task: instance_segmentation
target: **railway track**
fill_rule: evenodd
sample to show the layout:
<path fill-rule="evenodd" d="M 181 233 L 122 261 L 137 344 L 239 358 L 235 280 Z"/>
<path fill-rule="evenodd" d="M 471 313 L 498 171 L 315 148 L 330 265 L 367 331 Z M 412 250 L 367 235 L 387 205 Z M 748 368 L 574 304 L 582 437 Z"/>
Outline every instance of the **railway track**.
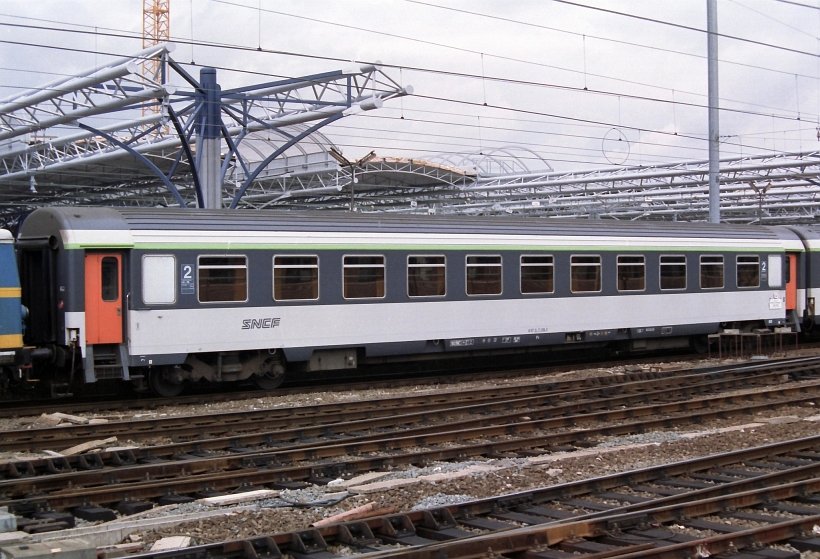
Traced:
<path fill-rule="evenodd" d="M 820 438 L 811 438 L 740 452 L 736 452 L 527 492 L 405 514 L 383 516 L 324 528 L 199 548 L 210 557 L 231 557 L 236 548 L 285 554 L 308 550 L 330 557 L 350 556 L 350 550 L 358 551 L 362 557 L 390 557 L 414 559 L 487 557 L 512 554 L 543 559 L 574 556 L 579 559 L 609 557 L 705 557 L 754 549 L 756 557 L 783 558 L 784 553 L 759 547 L 784 541 L 799 549 L 817 550 L 819 542 L 811 535 L 820 519 L 820 501 L 814 497 L 820 492 Z"/>
<path fill-rule="evenodd" d="M 229 386 L 214 390 L 203 387 L 193 393 L 172 398 L 154 397 L 146 393 L 124 392 L 120 386 L 117 392 L 104 393 L 100 395 L 71 398 L 66 400 L 24 400 L 0 401 L 0 419 L 57 412 L 72 414 L 106 412 L 114 413 L 135 410 L 154 410 L 171 405 L 197 405 L 255 398 L 267 395 L 283 396 L 298 395 L 340 387 L 346 390 L 362 390 L 384 388 L 410 387 L 422 384 L 440 384 L 444 386 L 461 383 L 467 378 L 471 381 L 490 380 L 501 377 L 508 379 L 512 377 L 524 378 L 535 375 L 554 374 L 578 369 L 580 363 L 588 363 L 590 359 L 588 353 L 571 359 L 564 357 L 561 363 L 533 368 L 532 364 L 509 368 L 500 373 L 498 369 L 486 370 L 486 365 L 475 364 L 471 367 L 459 361 L 458 367 L 449 367 L 430 373 L 408 372 L 405 367 L 398 366 L 388 370 L 342 373 L 334 372 L 334 375 L 318 374 L 290 381 L 273 392 L 267 392 L 258 388 L 249 390 L 243 385 Z M 661 356 L 622 359 L 596 362 L 594 366 L 602 368 L 613 366 L 645 365 L 656 363 L 668 363 L 670 355 L 665 354 Z M 671 356 L 672 359 L 697 360 L 702 355 L 683 355 Z"/>
<path fill-rule="evenodd" d="M 547 404 L 567 415 L 589 411 L 597 405 L 634 405 L 650 400 L 691 398 L 696 393 L 706 394 L 738 388 L 776 384 L 784 378 L 798 379 L 820 376 L 820 358 L 801 358 L 776 362 L 691 371 L 644 371 L 628 373 L 619 376 L 533 383 L 380 399 L 308 406 L 260 409 L 217 413 L 201 416 L 184 416 L 118 421 L 102 424 L 70 425 L 57 427 L 0 432 L 0 451 L 20 451 L 55 450 L 98 439 L 115 437 L 132 441 L 167 439 L 178 443 L 176 452 L 186 452 L 183 441 L 195 441 L 189 447 L 201 450 L 229 450 L 231 446 L 257 445 L 260 440 L 271 441 L 274 433 L 293 432 L 295 437 L 333 436 L 344 431 L 351 422 L 365 422 L 357 427 L 369 430 L 430 420 L 431 412 L 446 413 L 449 419 L 457 415 L 492 414 L 506 408 L 522 413 L 540 409 Z M 213 444 L 198 442 L 207 439 L 223 439 Z M 614 391 L 622 398 L 620 402 L 611 398 Z M 595 404 L 599 399 L 608 399 L 602 404 Z M 256 438 L 245 434 L 260 434 Z"/>
<path fill-rule="evenodd" d="M 807 359 L 785 363 L 745 366 L 739 371 L 712 372 L 670 377 L 632 378 L 626 382 L 573 390 L 564 384 L 550 389 L 527 387 L 521 393 L 498 397 L 498 389 L 457 395 L 455 403 L 445 401 L 429 403 L 420 411 L 418 398 L 407 398 L 410 411 L 400 410 L 395 403 L 369 402 L 355 413 L 374 415 L 374 409 L 390 409 L 390 414 L 355 420 L 347 416 L 322 415 L 324 424 L 312 425 L 318 417 L 306 411 L 306 424 L 287 431 L 277 424 L 271 431 L 86 455 L 14 462 L 3 465 L 0 487 L 0 506 L 7 506 L 16 514 L 33 518 L 44 511 L 68 511 L 81 517 L 112 520 L 116 510 L 126 514 L 152 508 L 157 503 L 180 502 L 215 493 L 227 493 L 250 487 L 281 487 L 299 481 L 321 482 L 340 477 L 402 465 L 443 460 L 461 460 L 466 457 L 545 454 L 572 446 L 589 446 L 608 436 L 632 434 L 706 421 L 713 418 L 815 403 L 820 391 L 817 360 Z M 784 382 L 788 377 L 805 379 L 795 384 Z M 755 384 L 762 386 L 750 392 L 747 387 Z M 434 415 L 429 405 L 439 405 Z"/>
<path fill-rule="evenodd" d="M 318 557 L 329 559 L 344 557 L 414 559 L 501 557 L 520 557 L 536 559 L 669 558 L 713 557 L 768 559 L 799 559 L 799 551 L 820 552 L 820 539 L 817 534 L 820 515 L 820 437 L 811 437 L 758 447 L 496 497 L 418 511 L 385 514 L 375 513 L 367 518 L 284 533 L 267 534 L 170 551 L 142 553 L 139 557 L 223 559 L 238 557 Z"/>

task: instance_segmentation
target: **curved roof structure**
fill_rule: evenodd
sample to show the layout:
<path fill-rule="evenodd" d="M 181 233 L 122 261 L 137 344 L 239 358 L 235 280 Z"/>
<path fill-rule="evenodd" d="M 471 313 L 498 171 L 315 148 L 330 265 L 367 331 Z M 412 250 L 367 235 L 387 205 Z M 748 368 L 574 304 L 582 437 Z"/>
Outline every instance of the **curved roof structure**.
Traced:
<path fill-rule="evenodd" d="M 373 152 L 358 161 L 347 161 L 320 128 L 353 112 L 378 109 L 384 101 L 412 92 L 372 65 L 223 91 L 214 99 L 207 97 L 205 87 L 171 60 L 168 47 L 160 44 L 135 55 L 0 101 L 0 224 L 13 225 L 34 207 L 60 205 L 98 205 L 152 207 L 190 207 L 202 204 L 204 180 L 216 181 L 220 207 L 319 209 L 416 214 L 525 214 L 552 217 L 588 217 L 604 219 L 706 221 L 708 217 L 708 161 L 697 161 L 649 167 L 621 167 L 570 172 L 556 171 L 531 149 L 512 146 L 474 153 L 431 156 L 424 159 L 380 157 Z M 742 223 L 816 223 L 820 217 L 820 152 L 816 151 L 728 159 L 721 162 L 721 220 Z M 163 76 L 176 71 L 191 87 L 185 91 L 139 73 L 139 64 L 148 58 L 160 61 Z M 219 118 L 211 122 L 216 151 L 210 156 L 204 146 L 201 115 L 213 109 Z"/>
<path fill-rule="evenodd" d="M 369 65 L 225 90 L 220 88 L 213 68 L 203 68 L 197 80 L 169 57 L 171 47 L 159 44 L 130 57 L 118 59 L 77 76 L 62 79 L 0 101 L 0 221 L 10 223 L 32 208 L 44 205 L 135 205 L 192 207 L 207 204 L 222 205 L 226 184 L 238 184 L 229 205 L 236 206 L 246 191 L 255 188 L 258 177 L 266 177 L 270 163 L 286 157 L 299 159 L 299 171 L 322 171 L 331 160 L 327 155 L 328 139 L 318 133 L 322 126 L 351 114 L 380 108 L 385 101 L 411 93 L 375 66 Z M 161 71 L 148 77 L 139 71 L 146 61 L 156 61 Z M 167 80 L 172 71 L 190 87 L 170 86 Z"/>
<path fill-rule="evenodd" d="M 468 171 L 419 160 L 386 160 L 374 159 L 357 171 L 358 182 L 351 185 L 351 172 L 344 168 L 329 182 L 338 189 L 303 190 L 285 182 L 281 184 L 279 197 L 266 204 L 290 207 L 316 207 L 362 211 L 382 211 L 423 214 L 523 214 L 550 217 L 578 217 L 625 220 L 707 221 L 709 217 L 708 182 L 708 162 L 700 161 L 648 167 L 623 167 L 573 172 L 546 171 L 491 174 L 471 169 L 482 169 L 473 165 Z M 722 221 L 740 223 L 814 223 L 820 221 L 820 151 L 722 160 L 720 177 Z M 397 164 L 416 178 L 400 180 L 393 169 Z"/>

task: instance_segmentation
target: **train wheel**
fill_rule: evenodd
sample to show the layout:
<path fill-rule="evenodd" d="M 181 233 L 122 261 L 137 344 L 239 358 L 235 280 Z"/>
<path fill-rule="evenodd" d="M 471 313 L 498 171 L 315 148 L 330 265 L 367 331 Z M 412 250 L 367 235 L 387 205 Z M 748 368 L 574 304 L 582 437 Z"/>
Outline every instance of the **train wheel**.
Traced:
<path fill-rule="evenodd" d="M 149 385 L 152 392 L 161 397 L 174 397 L 179 396 L 182 392 L 184 387 L 182 383 L 171 378 L 171 369 L 164 367 L 157 367 L 150 371 L 149 376 Z"/>
<path fill-rule="evenodd" d="M 264 390 L 273 390 L 279 387 L 285 379 L 286 369 L 278 355 L 274 355 L 264 361 L 263 368 L 263 372 L 258 373 L 253 376 L 253 380 L 257 387 Z"/>
<path fill-rule="evenodd" d="M 709 343 L 707 335 L 698 335 L 696 336 L 692 336 L 690 340 L 690 346 L 693 351 L 698 354 L 706 354 L 709 349 Z"/>

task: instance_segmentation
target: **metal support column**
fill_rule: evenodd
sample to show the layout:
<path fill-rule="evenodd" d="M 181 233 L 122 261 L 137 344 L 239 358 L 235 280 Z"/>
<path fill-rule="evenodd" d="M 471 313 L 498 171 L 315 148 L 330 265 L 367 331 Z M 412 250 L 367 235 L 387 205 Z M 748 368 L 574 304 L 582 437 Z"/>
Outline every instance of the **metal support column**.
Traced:
<path fill-rule="evenodd" d="M 720 212 L 720 191 L 719 118 L 718 73 L 717 14 L 716 0 L 707 0 L 707 39 L 708 61 L 708 102 L 709 154 L 709 222 L 714 223 L 719 223 L 721 219 Z"/>
<path fill-rule="evenodd" d="M 203 98 L 203 103 L 200 113 L 198 127 L 197 154 L 196 158 L 202 186 L 203 199 L 200 203 L 204 208 L 213 209 L 218 209 L 222 207 L 222 190 L 220 148 L 221 114 L 221 89 L 216 80 L 216 70 L 212 68 L 203 68 L 200 73 L 200 81 Z"/>

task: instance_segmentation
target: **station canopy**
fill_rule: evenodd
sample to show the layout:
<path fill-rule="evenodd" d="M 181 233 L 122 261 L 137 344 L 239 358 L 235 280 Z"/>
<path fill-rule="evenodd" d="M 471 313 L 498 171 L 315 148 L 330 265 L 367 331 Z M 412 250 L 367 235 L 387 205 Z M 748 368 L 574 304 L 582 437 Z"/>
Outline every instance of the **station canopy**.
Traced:
<path fill-rule="evenodd" d="M 697 161 L 655 166 L 615 167 L 574 172 L 556 171 L 529 149 L 513 146 L 487 152 L 406 158 L 371 154 L 349 161 L 320 128 L 356 112 L 378 110 L 384 102 L 413 92 L 377 67 L 365 66 L 223 91 L 215 103 L 202 75 L 198 80 L 173 62 L 167 45 L 158 45 L 135 55 L 0 101 L 0 225 L 14 227 L 24 215 L 36 207 L 57 205 L 169 207 L 201 207 L 205 183 L 216 180 L 220 207 L 300 209 L 311 208 L 345 211 L 438 214 L 520 214 L 553 217 L 703 221 L 708 219 L 708 161 Z M 817 223 L 820 216 L 820 151 L 810 151 L 722 160 L 720 173 L 722 221 L 744 223 Z M 186 89 L 168 86 L 168 74 L 175 72 L 190 86 Z M 142 66 L 148 60 L 158 62 L 156 75 L 146 76 Z M 219 148 L 209 157 L 205 148 L 209 136 Z M 204 122 L 201 116 L 215 108 L 216 121 Z M 213 127 L 211 136 L 202 132 L 205 125 Z"/>

